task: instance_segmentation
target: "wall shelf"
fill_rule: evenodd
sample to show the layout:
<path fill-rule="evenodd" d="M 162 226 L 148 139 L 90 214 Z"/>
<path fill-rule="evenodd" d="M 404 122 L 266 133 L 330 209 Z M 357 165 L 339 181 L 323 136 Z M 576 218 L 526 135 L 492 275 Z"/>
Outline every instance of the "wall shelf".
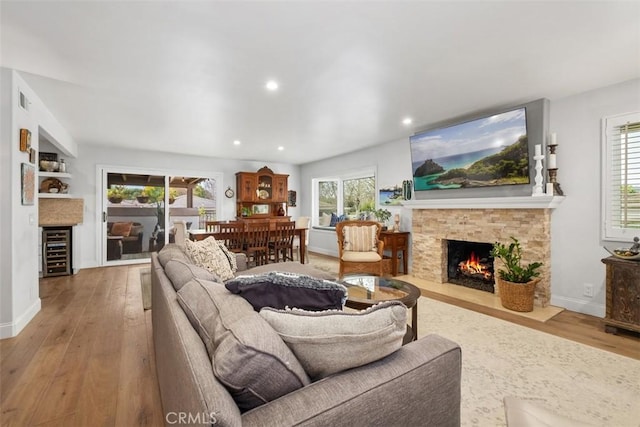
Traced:
<path fill-rule="evenodd" d="M 38 197 L 41 198 L 72 198 L 72 195 L 67 193 L 38 193 Z"/>
<path fill-rule="evenodd" d="M 39 177 L 52 177 L 60 179 L 64 178 L 69 179 L 73 176 L 69 173 L 51 172 L 43 171 L 39 171 Z"/>

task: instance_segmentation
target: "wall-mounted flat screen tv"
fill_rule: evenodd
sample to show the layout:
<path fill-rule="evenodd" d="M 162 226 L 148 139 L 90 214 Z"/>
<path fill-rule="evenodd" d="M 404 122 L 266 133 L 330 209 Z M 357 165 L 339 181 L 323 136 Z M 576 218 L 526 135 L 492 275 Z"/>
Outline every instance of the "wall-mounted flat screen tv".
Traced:
<path fill-rule="evenodd" d="M 529 155 L 529 146 L 527 132 L 527 109 L 523 107 L 493 115 L 448 126 L 429 130 L 412 136 L 410 142 L 414 187 L 415 191 L 430 190 L 443 190 L 530 184 Z"/>

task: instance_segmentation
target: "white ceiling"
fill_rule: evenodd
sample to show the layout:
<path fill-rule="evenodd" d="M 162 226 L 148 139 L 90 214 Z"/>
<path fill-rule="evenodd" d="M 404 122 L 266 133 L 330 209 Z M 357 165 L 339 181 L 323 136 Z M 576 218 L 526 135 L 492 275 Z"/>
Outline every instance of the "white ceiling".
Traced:
<path fill-rule="evenodd" d="M 4 1 L 0 3 L 1 35 L 0 65 L 23 71 L 25 79 L 79 144 L 94 144 L 241 159 L 300 164 L 386 142 L 404 139 L 429 124 L 476 111 L 543 98 L 554 99 L 640 77 L 640 2 L 504 2 L 296 1 L 223 2 L 191 1 L 83 1 Z M 271 77 L 281 83 L 278 92 L 267 92 L 263 86 Z M 414 117 L 413 126 L 401 125 L 405 116 Z M 231 144 L 236 138 L 243 143 L 238 147 Z"/>

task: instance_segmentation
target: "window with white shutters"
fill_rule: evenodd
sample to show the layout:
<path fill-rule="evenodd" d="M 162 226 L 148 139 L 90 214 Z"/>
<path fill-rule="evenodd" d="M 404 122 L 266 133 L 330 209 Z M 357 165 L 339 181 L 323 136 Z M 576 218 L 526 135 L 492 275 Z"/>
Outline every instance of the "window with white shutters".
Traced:
<path fill-rule="evenodd" d="M 640 113 L 631 113 L 603 119 L 603 172 L 602 176 L 603 184 L 603 218 L 603 240 L 614 240 L 631 241 L 634 236 L 640 235 Z"/>

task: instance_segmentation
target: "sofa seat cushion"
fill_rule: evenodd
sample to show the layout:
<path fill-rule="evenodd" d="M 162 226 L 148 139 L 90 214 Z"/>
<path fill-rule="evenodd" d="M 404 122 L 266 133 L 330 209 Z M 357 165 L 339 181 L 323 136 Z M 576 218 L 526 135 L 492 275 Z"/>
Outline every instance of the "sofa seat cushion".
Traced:
<path fill-rule="evenodd" d="M 241 411 L 246 411 L 289 393 L 310 383 L 309 379 L 303 368 L 291 351 L 269 324 L 242 298 L 229 292 L 222 284 L 199 279 L 194 279 L 185 284 L 177 293 L 178 300 L 190 321 L 201 337 L 212 360 L 213 372 L 217 379 L 227 387 Z"/>
<path fill-rule="evenodd" d="M 166 264 L 164 268 L 165 269 L 165 273 L 172 283 L 173 286 L 176 291 L 180 290 L 185 284 L 194 279 L 201 279 L 216 282 L 220 282 L 220 279 L 216 275 L 205 269 L 180 259 L 171 259 Z"/>
<path fill-rule="evenodd" d="M 259 314 L 277 331 L 299 360 L 313 381 L 344 370 L 364 365 L 382 358 L 392 353 L 401 347 L 406 328 L 407 310 L 405 305 L 397 301 L 387 301 L 358 312 L 327 311 L 313 312 L 298 309 L 280 310 L 265 307 Z"/>
<path fill-rule="evenodd" d="M 287 307 L 316 311 L 332 309 L 341 310 L 347 295 L 347 288 L 342 284 L 332 281 L 320 279 L 305 275 L 278 271 L 273 271 L 268 273 L 253 275 L 242 275 L 226 282 L 225 285 L 228 290 L 243 297 L 258 311 L 264 307 L 270 307 L 280 309 Z"/>
<path fill-rule="evenodd" d="M 220 247 L 217 241 L 211 236 L 201 241 L 197 241 L 185 240 L 185 248 L 186 252 L 194 264 L 204 268 L 217 275 L 222 281 L 234 278 L 234 273 L 231 266 L 229 257 Z"/>
<path fill-rule="evenodd" d="M 380 255 L 376 252 L 368 251 L 370 252 L 364 252 L 344 251 L 342 255 L 342 260 L 350 262 L 377 262 L 382 259 Z"/>

